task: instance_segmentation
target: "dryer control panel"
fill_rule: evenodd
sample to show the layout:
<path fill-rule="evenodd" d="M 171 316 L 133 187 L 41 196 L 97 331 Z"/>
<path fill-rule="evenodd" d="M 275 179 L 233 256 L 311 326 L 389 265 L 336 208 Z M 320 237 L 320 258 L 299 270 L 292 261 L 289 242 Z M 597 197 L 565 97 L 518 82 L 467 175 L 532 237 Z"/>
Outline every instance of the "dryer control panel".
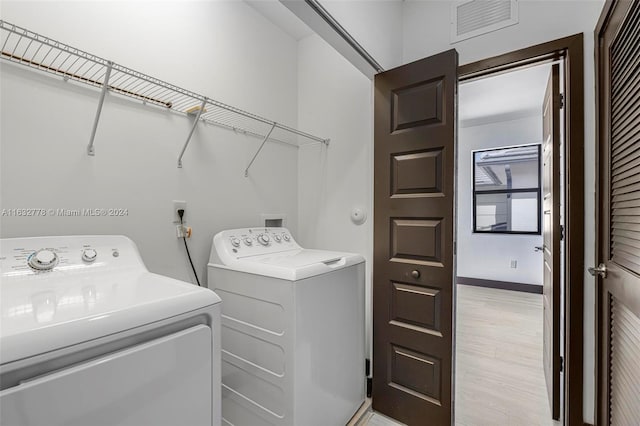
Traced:
<path fill-rule="evenodd" d="M 124 236 L 64 236 L 58 237 L 10 238 L 1 240 L 0 267 L 3 277 L 26 275 L 60 271 L 66 273 L 81 272 L 90 268 L 96 268 L 112 270 L 131 267 L 145 269 L 134 243 Z"/>
<path fill-rule="evenodd" d="M 296 243 L 287 228 L 262 227 L 260 228 L 245 228 L 222 231 L 214 236 L 213 244 L 219 255 L 228 259 L 238 259 L 251 256 L 255 256 L 275 253 L 292 250 L 298 250 L 302 248 Z"/>

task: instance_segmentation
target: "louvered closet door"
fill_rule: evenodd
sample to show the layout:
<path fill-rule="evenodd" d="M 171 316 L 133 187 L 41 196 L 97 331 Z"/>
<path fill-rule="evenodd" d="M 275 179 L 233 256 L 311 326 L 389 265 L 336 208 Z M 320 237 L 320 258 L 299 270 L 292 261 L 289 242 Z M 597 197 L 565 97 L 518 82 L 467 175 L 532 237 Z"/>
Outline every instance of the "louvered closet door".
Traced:
<path fill-rule="evenodd" d="M 605 425 L 640 425 L 640 1 L 613 2 L 599 26 L 598 38 L 599 150 L 599 260 L 606 269 L 606 275 L 602 274 L 598 277 L 599 335 L 598 385 L 599 391 L 599 423 Z"/>
<path fill-rule="evenodd" d="M 610 370 L 610 400 L 609 415 L 612 425 L 640 425 L 640 370 L 639 366 L 640 360 L 640 318 L 629 309 L 617 297 L 612 297 L 610 301 L 611 324 L 610 347 L 611 351 Z"/>

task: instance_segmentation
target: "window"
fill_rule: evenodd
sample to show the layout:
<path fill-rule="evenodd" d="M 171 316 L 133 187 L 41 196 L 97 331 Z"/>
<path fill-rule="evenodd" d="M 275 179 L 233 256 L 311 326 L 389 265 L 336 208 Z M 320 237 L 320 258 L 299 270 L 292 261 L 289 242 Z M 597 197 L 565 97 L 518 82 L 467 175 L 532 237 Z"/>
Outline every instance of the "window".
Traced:
<path fill-rule="evenodd" d="M 477 151 L 473 151 L 473 221 L 473 231 L 480 233 L 540 234 L 541 222 L 540 218 L 541 208 L 541 167 L 540 163 L 541 151 L 540 144 Z"/>

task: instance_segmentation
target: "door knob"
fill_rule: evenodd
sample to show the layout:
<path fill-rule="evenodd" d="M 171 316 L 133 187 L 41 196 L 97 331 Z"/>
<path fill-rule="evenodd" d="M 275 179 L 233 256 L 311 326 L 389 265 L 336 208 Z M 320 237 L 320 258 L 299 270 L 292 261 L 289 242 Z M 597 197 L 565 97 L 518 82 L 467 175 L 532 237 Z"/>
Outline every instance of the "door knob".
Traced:
<path fill-rule="evenodd" d="M 544 250 L 544 246 L 535 246 L 534 249 L 535 252 L 543 251 Z"/>
<path fill-rule="evenodd" d="M 593 276 L 599 275 L 603 278 L 607 278 L 607 268 L 605 264 L 604 263 L 600 263 L 598 267 L 590 267 L 588 268 L 588 272 Z"/>
<path fill-rule="evenodd" d="M 421 274 L 420 275 L 420 271 L 416 270 L 414 270 L 411 272 L 411 276 L 415 279 L 418 279 L 419 278 Z"/>

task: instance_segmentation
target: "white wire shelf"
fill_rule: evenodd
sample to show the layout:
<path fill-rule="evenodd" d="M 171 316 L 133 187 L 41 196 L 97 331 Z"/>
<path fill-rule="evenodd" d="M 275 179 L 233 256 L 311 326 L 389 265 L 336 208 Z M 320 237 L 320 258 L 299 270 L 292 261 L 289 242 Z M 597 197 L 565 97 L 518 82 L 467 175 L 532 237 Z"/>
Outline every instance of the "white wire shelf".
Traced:
<path fill-rule="evenodd" d="M 102 91 L 99 101 L 91 137 L 87 150 L 89 155 L 94 155 L 93 145 L 103 103 L 106 92 L 132 98 L 145 104 L 170 110 L 177 113 L 193 117 L 194 121 L 193 125 L 178 159 L 178 167 L 182 166 L 182 158 L 198 122 L 204 122 L 263 140 L 260 148 L 245 171 L 245 175 L 267 140 L 298 146 L 314 143 L 329 144 L 329 140 L 299 130 L 179 87 L 120 65 L 7 22 L 0 20 L 1 59 L 27 66 L 32 69 L 62 77 L 66 81 L 72 81 L 98 88 Z"/>

